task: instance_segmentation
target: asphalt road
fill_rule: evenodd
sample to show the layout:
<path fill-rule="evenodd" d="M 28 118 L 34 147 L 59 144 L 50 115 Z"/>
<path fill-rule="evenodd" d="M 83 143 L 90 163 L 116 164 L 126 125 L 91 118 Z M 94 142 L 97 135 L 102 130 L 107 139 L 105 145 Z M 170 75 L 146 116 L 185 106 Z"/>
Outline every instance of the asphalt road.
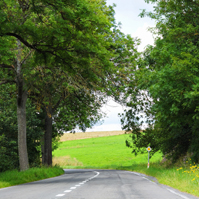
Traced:
<path fill-rule="evenodd" d="M 126 171 L 104 170 L 65 170 L 65 174 L 58 177 L 48 179 L 7 188 L 0 189 L 0 199 L 197 199 L 199 198 L 178 191 L 163 185 L 154 182 L 154 179 L 141 174 Z"/>

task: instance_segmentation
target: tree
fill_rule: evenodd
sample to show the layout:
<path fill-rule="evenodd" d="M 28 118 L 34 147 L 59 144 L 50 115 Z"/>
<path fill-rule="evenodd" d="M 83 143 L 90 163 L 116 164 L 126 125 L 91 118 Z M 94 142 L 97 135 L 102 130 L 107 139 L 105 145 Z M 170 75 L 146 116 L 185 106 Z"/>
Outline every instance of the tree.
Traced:
<path fill-rule="evenodd" d="M 98 82 L 86 81 L 82 78 L 82 74 L 77 73 L 75 77 L 69 76 L 68 72 L 56 67 L 56 68 L 49 70 L 49 67 L 45 66 L 38 66 L 34 72 L 35 83 L 33 86 L 33 91 L 31 91 L 30 96 L 39 107 L 43 109 L 46 114 L 45 119 L 47 123 L 45 127 L 43 155 L 43 163 L 46 165 L 52 165 L 52 145 L 51 147 L 53 123 L 58 127 L 63 126 L 60 128 L 66 131 L 71 130 L 77 126 L 81 127 L 84 131 L 102 117 L 98 112 L 105 100 L 105 95 L 111 95 L 118 99 L 120 93 L 119 91 L 126 80 L 124 74 L 131 64 L 131 60 L 135 52 L 129 52 L 135 44 L 131 37 L 126 37 L 119 31 L 115 29 L 114 46 L 113 50 L 114 52 L 114 58 L 113 56 L 110 62 L 117 63 L 118 67 L 113 69 L 112 74 L 108 70 L 106 76 L 102 76 L 102 72 L 98 69 Z M 94 70 L 97 68 L 91 69 L 89 70 Z M 63 113 L 67 114 L 65 117 Z M 99 65 L 95 65 L 96 68 Z M 37 82 L 41 82 L 38 85 Z M 106 94 L 102 94 L 104 91 Z M 58 121 L 60 125 L 57 125 Z"/>
<path fill-rule="evenodd" d="M 199 149 L 197 145 L 199 137 L 198 130 L 198 75 L 199 64 L 198 59 L 199 54 L 198 47 L 199 42 L 198 38 L 198 26 L 199 22 L 197 17 L 199 10 L 197 1 L 176 0 L 162 1 L 151 1 L 150 2 L 155 2 L 154 12 L 150 13 L 143 12 L 141 16 L 147 15 L 157 20 L 156 31 L 157 36 L 155 42 L 155 46 L 149 46 L 144 53 L 144 58 L 139 62 L 137 70 L 134 73 L 133 81 L 129 87 L 128 94 L 131 95 L 131 101 L 128 105 L 133 108 L 126 113 L 128 117 L 123 120 L 126 129 L 135 128 L 139 129 L 140 123 L 131 120 L 129 115 L 139 115 L 139 111 L 144 111 L 149 122 L 149 127 L 146 131 L 137 133 L 138 131 L 133 132 L 133 137 L 135 145 L 141 147 L 150 143 L 155 151 L 160 149 L 167 157 L 172 159 L 174 162 L 184 155 L 188 152 L 191 154 L 193 161 L 199 162 Z"/>
<path fill-rule="evenodd" d="M 86 90 L 104 90 L 104 86 L 112 85 L 112 80 L 117 78 L 116 73 L 126 66 L 125 61 L 131 60 L 134 49 L 134 40 L 129 36 L 127 37 L 119 31 L 115 22 L 114 15 L 114 11 L 112 7 L 107 7 L 104 0 L 91 1 L 85 0 L 72 0 L 66 1 L 62 0 L 42 1 L 28 0 L 18 1 L 4 0 L 0 2 L 0 18 L 1 22 L 0 33 L 1 40 L 5 42 L 4 44 L 7 54 L 1 57 L 0 62 L 1 69 L 4 71 L 0 84 L 15 82 L 17 86 L 18 110 L 18 139 L 20 166 L 21 170 L 28 169 L 28 158 L 26 142 L 26 102 L 29 92 L 37 92 L 38 97 L 42 97 L 42 93 L 46 91 L 43 86 L 45 81 L 36 82 L 33 75 L 38 70 L 40 66 L 45 66 L 46 73 L 53 73 L 58 74 L 64 70 L 64 78 L 65 82 L 61 81 L 61 87 L 71 88 L 68 90 L 73 90 L 77 85 Z M 59 94 L 56 98 L 45 97 L 46 121 L 46 128 L 49 128 L 48 132 L 52 132 L 52 100 L 59 102 Z M 49 154 L 51 153 L 51 149 L 50 145 L 52 133 L 48 133 L 48 138 Z M 58 83 L 60 79 L 49 79 L 52 83 L 52 87 Z M 121 64 L 115 67 L 114 62 L 124 60 Z M 73 82 L 78 79 L 78 84 L 70 84 L 70 80 Z M 63 88 L 59 93 L 63 96 Z M 43 89 L 39 91 L 38 87 Z M 128 52 L 130 48 L 132 52 Z"/>
<path fill-rule="evenodd" d="M 35 83 L 34 90 L 29 92 L 30 99 L 32 100 L 37 107 L 38 110 L 43 109 L 42 114 L 44 113 L 45 126 L 43 127 L 44 131 L 42 156 L 42 163 L 45 165 L 52 165 L 52 138 L 56 136 L 61 135 L 63 131 L 72 131 L 75 127 L 79 126 L 84 131 L 89 127 L 98 121 L 101 117 L 100 113 L 98 112 L 100 107 L 102 106 L 104 100 L 90 91 L 83 83 L 81 85 L 81 79 L 74 82 L 69 81 L 68 76 L 58 73 L 57 75 L 56 72 L 49 74 L 45 72 L 45 68 L 40 67 L 40 72 L 36 72 L 34 75 L 36 76 L 37 80 L 36 82 L 40 82 L 39 87 Z M 66 86 L 65 81 L 65 77 L 68 82 Z M 42 76 L 42 81 L 38 79 Z M 54 81 L 55 79 L 60 81 Z"/>

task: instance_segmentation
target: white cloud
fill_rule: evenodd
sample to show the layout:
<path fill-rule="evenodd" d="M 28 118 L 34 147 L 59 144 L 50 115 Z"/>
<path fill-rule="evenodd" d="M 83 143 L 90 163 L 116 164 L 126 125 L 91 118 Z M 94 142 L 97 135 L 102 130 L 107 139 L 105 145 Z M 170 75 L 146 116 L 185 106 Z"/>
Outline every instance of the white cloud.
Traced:
<path fill-rule="evenodd" d="M 121 124 L 117 123 L 115 124 L 105 124 L 107 125 L 104 124 L 100 126 L 95 126 L 91 129 L 87 129 L 86 131 L 88 132 L 101 131 L 110 131 L 119 130 L 123 130 L 121 128 Z"/>
<path fill-rule="evenodd" d="M 148 44 L 149 45 L 153 45 L 154 43 L 154 39 L 152 34 L 148 29 L 152 26 L 150 26 L 146 23 L 145 23 L 137 29 L 132 35 L 131 33 L 132 37 L 137 37 L 141 39 L 141 43 L 139 47 L 138 48 L 139 51 L 142 52 Z"/>
<path fill-rule="evenodd" d="M 121 105 L 117 103 L 112 100 L 109 100 L 108 103 L 103 106 L 102 109 L 103 112 L 106 113 L 106 117 L 102 119 L 105 121 L 100 125 L 96 125 L 91 129 L 87 129 L 87 133 L 89 131 L 106 131 L 117 130 L 121 130 L 120 117 L 119 118 L 118 113 L 123 113 L 125 108 L 121 106 Z"/>

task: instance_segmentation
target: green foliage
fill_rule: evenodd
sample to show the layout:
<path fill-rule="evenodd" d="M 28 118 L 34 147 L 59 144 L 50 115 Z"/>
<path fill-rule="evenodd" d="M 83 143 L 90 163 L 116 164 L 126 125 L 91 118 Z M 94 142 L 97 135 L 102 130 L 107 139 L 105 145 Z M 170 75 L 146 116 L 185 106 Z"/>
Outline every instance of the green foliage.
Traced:
<path fill-rule="evenodd" d="M 27 106 L 27 110 L 26 114 L 27 118 L 27 142 L 28 148 L 29 162 L 31 167 L 34 166 L 38 166 L 40 165 L 41 153 L 41 137 L 42 137 L 44 133 L 44 128 L 43 130 L 44 123 L 34 105 L 29 101 L 28 100 Z M 42 113 L 40 110 L 40 114 L 42 114 Z"/>
<path fill-rule="evenodd" d="M 0 157 L 1 155 L 0 170 L 1 172 L 7 170 L 15 169 L 19 167 L 18 158 L 18 151 L 17 120 L 16 105 L 13 91 L 15 90 L 15 86 L 3 85 L 0 87 L 2 88 L 0 96 L 1 96 L 0 105 L 0 138 L 1 148 Z M 30 165 L 40 165 L 40 148 L 41 142 L 40 144 L 40 139 L 43 134 L 43 128 L 42 121 L 39 117 L 39 115 L 34 106 L 33 106 L 30 101 L 27 104 L 27 141 L 29 157 Z"/>
<path fill-rule="evenodd" d="M 155 46 L 149 46 L 143 54 L 143 58 L 138 63 L 138 67 L 135 71 L 132 80 L 127 90 L 126 98 L 130 101 L 127 105 L 131 107 L 122 121 L 124 129 L 128 130 L 133 130 L 132 141 L 138 148 L 149 145 L 156 151 L 160 149 L 167 158 L 171 158 L 174 162 L 182 156 L 184 156 L 189 152 L 192 156 L 193 161 L 199 162 L 199 149 L 197 144 L 199 140 L 198 111 L 198 96 L 199 64 L 198 60 L 199 54 L 198 48 L 199 42 L 198 38 L 199 22 L 197 16 L 199 11 L 198 3 L 194 1 L 178 0 L 170 1 L 156 1 L 153 13 L 142 12 L 141 16 L 146 15 L 156 19 L 157 23 L 154 31 L 156 34 Z M 148 122 L 149 127 L 146 131 L 140 132 L 142 121 Z M 145 118 L 141 118 L 140 113 L 144 113 Z M 136 121 L 137 115 L 140 118 Z"/>
<path fill-rule="evenodd" d="M 4 135 L 0 135 L 0 160 L 1 158 L 0 167 L 0 172 L 3 172 L 7 170 L 11 170 L 17 168 L 19 166 L 18 163 L 18 157 L 17 144 L 15 140 L 8 140 L 8 138 L 3 134 Z"/>
<path fill-rule="evenodd" d="M 16 108 L 13 104 L 12 92 L 13 88 L 14 87 L 10 87 L 10 92 L 11 93 L 7 92 L 8 87 L 6 86 L 2 86 L 0 101 L 0 147 L 1 145 L 0 152 L 1 159 L 0 166 L 0 172 L 7 170 L 14 169 L 18 167 L 18 158 L 17 137 L 17 129 L 16 112 L 15 108 Z M 10 98 L 10 100 L 7 99 Z"/>
<path fill-rule="evenodd" d="M 122 68 L 130 66 L 137 55 L 136 48 L 137 41 L 128 36 L 124 35 L 120 30 L 114 19 L 114 11 L 112 6 L 106 6 L 105 0 L 89 1 L 86 0 L 66 1 L 61 0 L 48 2 L 44 0 L 40 1 L 30 1 L 25 4 L 6 0 L 0 5 L 2 20 L 0 34 L 5 43 L 2 47 L 6 45 L 6 52 L 13 54 L 18 53 L 13 49 L 17 38 L 22 44 L 23 52 L 21 60 L 25 59 L 29 50 L 32 50 L 31 57 L 32 62 L 28 64 L 23 65 L 23 75 L 27 85 L 27 90 L 35 88 L 37 94 L 45 94 L 41 88 L 51 81 L 52 88 L 57 88 L 56 82 L 55 75 L 59 75 L 60 81 L 59 88 L 63 87 L 71 90 L 80 87 L 98 90 L 111 90 L 115 91 L 119 86 L 123 78 L 118 73 L 122 73 Z M 13 65 L 13 56 L 7 55 L 3 57 L 7 60 L 7 64 Z M 34 74 L 40 72 L 39 78 Z M 1 62 L 5 64 L 4 59 Z M 114 64 L 118 64 L 116 68 Z"/>
<path fill-rule="evenodd" d="M 101 108 L 104 101 L 104 99 L 99 95 L 97 96 L 93 94 L 85 92 L 84 90 L 79 90 L 74 93 L 70 94 L 60 105 L 60 107 L 54 115 L 53 120 L 54 118 L 54 123 L 53 125 L 56 130 L 60 132 L 69 131 L 71 131 L 78 127 L 80 127 L 78 128 L 84 132 L 85 132 L 87 128 L 91 128 L 102 116 L 102 112 L 101 114 L 100 109 Z"/>

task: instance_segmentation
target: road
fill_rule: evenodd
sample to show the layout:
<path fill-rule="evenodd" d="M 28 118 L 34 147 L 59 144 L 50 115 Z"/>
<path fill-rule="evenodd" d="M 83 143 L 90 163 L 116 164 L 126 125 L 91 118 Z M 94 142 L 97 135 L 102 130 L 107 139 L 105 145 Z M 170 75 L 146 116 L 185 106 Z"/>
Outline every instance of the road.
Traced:
<path fill-rule="evenodd" d="M 197 199 L 199 198 L 178 191 L 163 185 L 161 185 L 153 181 L 154 179 L 141 174 L 126 171 L 106 170 L 65 170 L 65 174 L 58 177 L 48 179 L 25 184 L 11 187 L 7 188 L 0 189 L 0 199 Z"/>

